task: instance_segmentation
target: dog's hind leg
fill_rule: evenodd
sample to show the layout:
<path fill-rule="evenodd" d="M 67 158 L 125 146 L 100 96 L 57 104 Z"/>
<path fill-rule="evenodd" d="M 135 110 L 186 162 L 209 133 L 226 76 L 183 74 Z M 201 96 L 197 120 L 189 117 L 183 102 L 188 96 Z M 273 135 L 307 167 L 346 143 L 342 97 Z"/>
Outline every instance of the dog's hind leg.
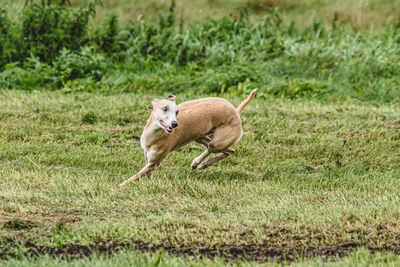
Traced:
<path fill-rule="evenodd" d="M 212 138 L 208 145 L 208 150 L 213 153 L 222 152 L 222 153 L 208 159 L 197 166 L 197 169 L 204 169 L 221 160 L 229 156 L 236 151 L 228 147 L 238 142 L 242 136 L 243 133 L 240 121 L 238 123 L 232 124 L 227 125 L 216 129 Z"/>
<path fill-rule="evenodd" d="M 208 136 L 204 136 L 204 137 L 195 140 L 195 141 L 201 144 L 202 144 L 207 147 L 203 153 L 199 156 L 194 159 L 191 164 L 191 166 L 194 170 L 211 152 L 208 148 L 209 143 L 211 140 L 212 139 Z"/>
<path fill-rule="evenodd" d="M 210 153 L 209 149 L 205 149 L 205 151 L 199 156 L 194 159 L 191 164 L 191 166 L 194 170 Z"/>
<path fill-rule="evenodd" d="M 207 159 L 207 160 L 203 162 L 199 165 L 197 167 L 198 170 L 204 169 L 221 160 L 235 153 L 235 150 L 230 148 L 228 148 L 228 149 L 221 153 L 217 155 Z"/>

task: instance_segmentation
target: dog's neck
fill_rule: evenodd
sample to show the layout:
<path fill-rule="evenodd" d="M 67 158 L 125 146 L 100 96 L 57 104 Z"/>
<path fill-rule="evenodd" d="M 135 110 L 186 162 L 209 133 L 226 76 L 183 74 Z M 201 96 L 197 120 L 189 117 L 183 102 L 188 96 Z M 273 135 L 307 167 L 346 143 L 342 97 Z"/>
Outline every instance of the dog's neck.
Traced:
<path fill-rule="evenodd" d="M 150 117 L 143 131 L 141 138 L 142 147 L 148 147 L 158 142 L 162 139 L 166 137 L 168 137 L 168 135 L 162 128 L 157 125 L 156 120 L 151 117 Z"/>

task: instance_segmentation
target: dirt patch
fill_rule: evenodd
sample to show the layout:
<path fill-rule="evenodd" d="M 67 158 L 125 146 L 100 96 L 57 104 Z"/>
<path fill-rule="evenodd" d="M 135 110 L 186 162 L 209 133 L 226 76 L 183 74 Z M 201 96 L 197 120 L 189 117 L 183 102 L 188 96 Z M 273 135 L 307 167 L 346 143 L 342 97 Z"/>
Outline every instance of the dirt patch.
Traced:
<path fill-rule="evenodd" d="M 7 226 L 28 225 L 32 227 L 24 227 L 19 229 L 26 229 L 33 228 L 44 223 L 55 223 L 59 222 L 70 223 L 75 223 L 81 220 L 78 215 L 72 214 L 65 214 L 45 213 L 31 214 L 22 216 L 17 214 L 0 212 L 0 228 L 12 229 L 13 227 L 9 227 Z M 14 227 L 15 229 L 19 227 Z"/>
<path fill-rule="evenodd" d="M 73 259 L 89 257 L 94 253 L 105 255 L 111 255 L 122 250 L 136 250 L 144 252 L 154 252 L 161 249 L 174 255 L 193 256 L 204 256 L 212 259 L 217 256 L 227 260 L 248 260 L 260 262 L 265 262 L 273 260 L 278 262 L 289 261 L 295 261 L 301 258 L 305 258 L 320 257 L 324 259 L 335 258 L 339 258 L 348 255 L 356 249 L 363 247 L 373 252 L 392 252 L 396 254 L 400 254 L 400 245 L 397 247 L 370 247 L 365 245 L 353 243 L 349 243 L 326 247 L 314 247 L 284 248 L 274 247 L 268 244 L 240 245 L 225 245 L 210 247 L 193 247 L 186 245 L 175 246 L 157 245 L 145 243 L 138 241 L 116 243 L 112 242 L 102 242 L 94 245 L 86 246 L 78 244 L 65 245 L 57 248 L 43 246 L 39 246 L 31 242 L 22 243 L 14 239 L 0 239 L 0 260 L 30 256 L 48 255 L 52 257 L 59 257 L 69 259 Z M 20 253 L 15 250 L 16 246 L 22 248 Z"/>
<path fill-rule="evenodd" d="M 22 230 L 29 229 L 33 228 L 37 226 L 34 222 L 29 221 L 25 220 L 15 219 L 14 220 L 10 220 L 4 223 L 3 226 L 4 229 L 15 230 Z"/>

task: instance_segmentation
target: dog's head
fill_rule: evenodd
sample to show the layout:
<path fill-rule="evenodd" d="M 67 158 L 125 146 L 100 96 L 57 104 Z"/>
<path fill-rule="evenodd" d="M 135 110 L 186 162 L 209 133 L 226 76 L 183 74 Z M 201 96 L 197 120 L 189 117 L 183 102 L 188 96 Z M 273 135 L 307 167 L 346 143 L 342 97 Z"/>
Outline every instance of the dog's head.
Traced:
<path fill-rule="evenodd" d="M 152 109 L 152 116 L 155 121 L 156 125 L 157 125 L 168 133 L 172 133 L 173 129 L 178 127 L 178 123 L 176 118 L 178 114 L 178 109 L 175 101 L 176 97 L 172 95 L 168 95 L 168 100 L 164 99 L 161 100 L 155 99 L 148 105 L 148 108 Z"/>

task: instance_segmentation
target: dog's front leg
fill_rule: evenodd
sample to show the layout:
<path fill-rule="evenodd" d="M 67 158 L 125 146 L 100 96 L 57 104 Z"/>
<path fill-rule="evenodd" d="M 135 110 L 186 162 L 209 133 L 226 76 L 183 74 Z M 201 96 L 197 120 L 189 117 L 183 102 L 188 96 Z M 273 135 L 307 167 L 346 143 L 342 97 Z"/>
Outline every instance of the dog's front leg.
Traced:
<path fill-rule="evenodd" d="M 145 167 L 141 169 L 138 173 L 128 179 L 119 185 L 121 187 L 122 187 L 129 183 L 138 179 L 142 176 L 145 175 L 153 170 L 156 166 L 155 164 L 148 163 Z"/>
<path fill-rule="evenodd" d="M 138 179 L 143 176 L 151 173 L 160 163 L 165 157 L 167 153 L 160 153 L 156 154 L 147 154 L 146 159 L 146 163 L 147 163 L 144 168 L 142 168 L 139 172 L 122 183 L 118 186 L 122 187 L 129 183 Z"/>

